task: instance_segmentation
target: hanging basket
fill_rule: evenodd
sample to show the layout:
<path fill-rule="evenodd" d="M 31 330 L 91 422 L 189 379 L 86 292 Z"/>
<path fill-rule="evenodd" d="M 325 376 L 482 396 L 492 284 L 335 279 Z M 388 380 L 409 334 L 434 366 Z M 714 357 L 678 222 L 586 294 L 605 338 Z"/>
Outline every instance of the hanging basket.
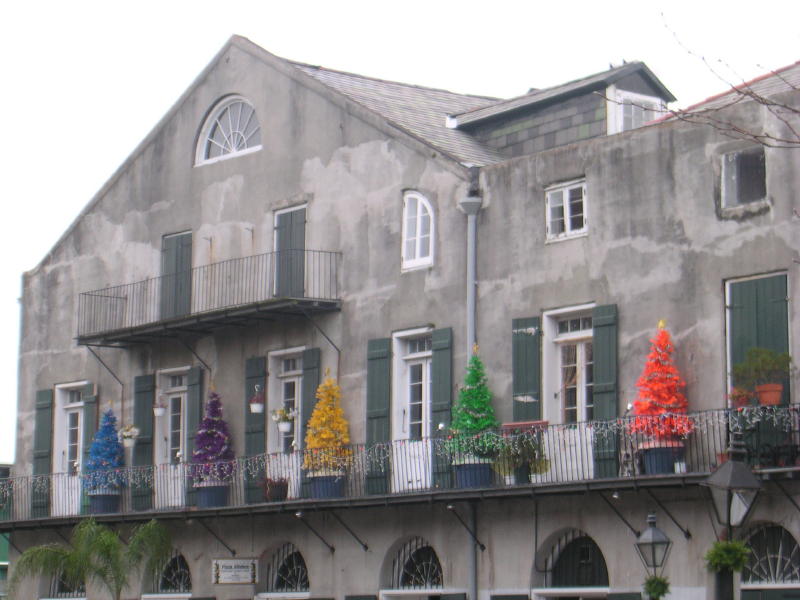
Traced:
<path fill-rule="evenodd" d="M 153 412 L 155 417 L 161 417 L 165 415 L 166 411 L 166 407 L 162 406 L 154 406 L 153 408 Z"/>
<path fill-rule="evenodd" d="M 250 404 L 250 409 L 251 413 L 263 413 L 264 411 L 264 403 L 252 402 Z"/>
<path fill-rule="evenodd" d="M 135 438 L 124 438 L 123 437 L 122 442 L 124 448 L 132 448 L 135 446 L 136 440 Z"/>
<path fill-rule="evenodd" d="M 292 422 L 288 421 L 279 421 L 277 424 L 279 432 L 286 433 L 290 432 L 292 428 Z"/>

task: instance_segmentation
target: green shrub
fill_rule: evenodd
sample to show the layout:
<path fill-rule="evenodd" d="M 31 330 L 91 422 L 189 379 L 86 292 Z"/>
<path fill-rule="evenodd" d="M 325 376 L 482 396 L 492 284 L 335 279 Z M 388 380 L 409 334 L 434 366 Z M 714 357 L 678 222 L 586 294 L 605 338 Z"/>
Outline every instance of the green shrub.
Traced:
<path fill-rule="evenodd" d="M 718 541 L 713 544 L 706 554 L 704 558 L 710 571 L 717 572 L 728 570 L 738 572 L 742 570 L 747 563 L 751 553 L 751 549 L 743 542 L 738 540 L 732 541 Z"/>

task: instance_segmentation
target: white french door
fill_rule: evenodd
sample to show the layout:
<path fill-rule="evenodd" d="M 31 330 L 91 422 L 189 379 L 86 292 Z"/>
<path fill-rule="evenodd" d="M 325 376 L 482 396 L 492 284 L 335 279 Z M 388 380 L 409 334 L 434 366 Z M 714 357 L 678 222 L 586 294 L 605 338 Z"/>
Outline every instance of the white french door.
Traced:
<path fill-rule="evenodd" d="M 161 443 L 158 452 L 159 461 L 156 467 L 156 478 L 155 485 L 156 507 L 160 509 L 183 506 L 185 502 L 186 480 L 185 466 L 190 457 L 185 456 L 185 405 L 186 397 L 185 392 L 172 392 L 164 395 L 168 413 L 161 419 L 165 421 L 161 425 L 162 433 L 159 437 Z"/>

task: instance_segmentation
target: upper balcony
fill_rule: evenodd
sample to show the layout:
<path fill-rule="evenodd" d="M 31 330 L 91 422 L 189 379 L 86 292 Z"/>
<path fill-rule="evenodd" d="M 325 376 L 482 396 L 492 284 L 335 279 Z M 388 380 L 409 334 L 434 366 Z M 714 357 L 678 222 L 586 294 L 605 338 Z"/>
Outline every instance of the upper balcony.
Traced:
<path fill-rule="evenodd" d="M 79 294 L 77 340 L 79 344 L 121 344 L 150 341 L 155 338 L 184 333 L 207 333 L 215 328 L 236 325 L 243 326 L 258 321 L 269 321 L 286 314 L 307 314 L 315 312 L 337 310 L 340 306 L 338 274 L 341 253 L 313 250 L 281 250 L 273 252 L 215 263 L 134 283 L 126 284 Z"/>
<path fill-rule="evenodd" d="M 690 414 L 691 432 L 684 438 L 662 441 L 631 431 L 632 418 L 554 425 L 539 422 L 509 426 L 489 435 L 494 439 L 491 451 L 478 458 L 472 446 L 443 437 L 349 446 L 332 457 L 303 451 L 252 456 L 220 464 L 166 464 L 118 469 L 101 482 L 79 472 L 0 479 L 0 531 L 70 523 L 88 513 L 103 514 L 102 520 L 130 520 L 166 517 L 266 513 L 349 506 L 374 506 L 378 505 L 558 494 L 680 487 L 699 483 L 726 459 L 730 433 L 740 431 L 748 452 L 748 464 L 760 478 L 792 477 L 800 471 L 800 405 L 786 406 L 707 411 Z M 104 499 L 92 509 L 92 495 L 111 495 L 111 505 Z"/>

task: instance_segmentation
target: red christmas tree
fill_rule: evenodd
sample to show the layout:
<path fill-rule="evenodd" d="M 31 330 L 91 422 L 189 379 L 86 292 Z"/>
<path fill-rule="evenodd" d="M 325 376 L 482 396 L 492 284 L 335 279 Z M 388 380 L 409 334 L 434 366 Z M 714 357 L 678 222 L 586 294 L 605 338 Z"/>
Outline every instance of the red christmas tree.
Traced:
<path fill-rule="evenodd" d="M 630 432 L 644 434 L 662 440 L 672 440 L 685 437 L 693 430 L 693 422 L 686 414 L 688 403 L 682 391 L 686 384 L 673 362 L 672 354 L 675 348 L 662 320 L 655 338 L 651 339 L 651 349 L 641 376 L 636 383 L 640 393 L 633 404 L 633 414 L 636 416 L 630 426 Z"/>

